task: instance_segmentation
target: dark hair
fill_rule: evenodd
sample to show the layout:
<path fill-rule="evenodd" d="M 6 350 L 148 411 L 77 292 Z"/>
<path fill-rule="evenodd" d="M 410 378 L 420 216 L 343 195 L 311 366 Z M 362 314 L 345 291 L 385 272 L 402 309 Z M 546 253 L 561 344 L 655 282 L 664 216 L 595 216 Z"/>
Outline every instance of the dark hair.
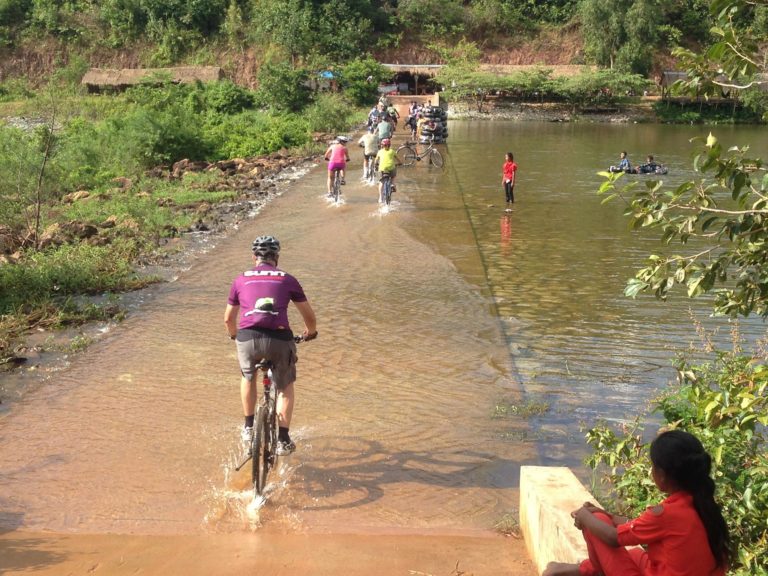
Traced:
<path fill-rule="evenodd" d="M 659 435 L 652 443 L 650 449 L 650 458 L 655 467 L 662 470 L 669 479 L 680 489 L 690 493 L 693 497 L 693 504 L 706 530 L 709 544 L 718 566 L 727 567 L 730 557 L 728 528 L 720 509 L 714 498 L 715 484 L 710 475 L 711 469 L 711 458 L 699 440 L 690 433 L 680 430 L 669 430 Z"/>
<path fill-rule="evenodd" d="M 512 152 L 507 152 L 506 155 L 509 159 L 511 161 L 513 161 L 514 160 Z"/>

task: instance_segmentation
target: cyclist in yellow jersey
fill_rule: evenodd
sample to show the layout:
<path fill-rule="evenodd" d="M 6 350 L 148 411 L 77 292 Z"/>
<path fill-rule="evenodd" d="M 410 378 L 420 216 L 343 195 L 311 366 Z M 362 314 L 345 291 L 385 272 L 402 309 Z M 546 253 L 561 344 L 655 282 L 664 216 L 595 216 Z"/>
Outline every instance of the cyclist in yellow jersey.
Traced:
<path fill-rule="evenodd" d="M 396 155 L 396 151 L 391 148 L 391 140 L 386 138 L 381 141 L 382 148 L 377 152 L 375 163 L 379 170 L 382 174 L 387 173 L 390 175 L 391 191 L 394 192 L 395 188 L 396 166 L 401 164 Z M 379 203 L 383 203 L 383 184 L 381 179 L 378 186 L 379 198 Z"/>

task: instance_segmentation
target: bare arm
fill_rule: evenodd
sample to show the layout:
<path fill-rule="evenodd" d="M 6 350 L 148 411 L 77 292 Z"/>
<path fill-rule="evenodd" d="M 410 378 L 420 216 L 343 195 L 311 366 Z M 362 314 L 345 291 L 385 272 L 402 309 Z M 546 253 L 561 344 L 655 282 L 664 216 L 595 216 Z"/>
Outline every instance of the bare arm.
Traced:
<path fill-rule="evenodd" d="M 224 322 L 228 333 L 231 339 L 234 339 L 237 333 L 237 319 L 239 308 L 239 306 L 235 306 L 230 304 L 227 304 L 224 315 Z"/>
<path fill-rule="evenodd" d="M 293 302 L 301 315 L 305 325 L 305 329 L 303 332 L 304 339 L 311 339 L 317 334 L 316 323 L 316 316 L 308 300 L 301 302 Z M 309 335 L 311 338 L 307 338 Z"/>

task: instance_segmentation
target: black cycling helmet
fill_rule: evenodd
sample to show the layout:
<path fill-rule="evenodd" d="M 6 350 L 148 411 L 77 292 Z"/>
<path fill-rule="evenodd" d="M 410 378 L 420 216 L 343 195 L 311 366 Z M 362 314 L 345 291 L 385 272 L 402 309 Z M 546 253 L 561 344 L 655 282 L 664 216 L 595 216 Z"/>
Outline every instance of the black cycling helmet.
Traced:
<path fill-rule="evenodd" d="M 254 255 L 261 258 L 272 256 L 277 256 L 280 251 L 280 243 L 274 236 L 263 235 L 265 236 L 260 236 L 255 239 L 252 244 L 252 250 Z"/>

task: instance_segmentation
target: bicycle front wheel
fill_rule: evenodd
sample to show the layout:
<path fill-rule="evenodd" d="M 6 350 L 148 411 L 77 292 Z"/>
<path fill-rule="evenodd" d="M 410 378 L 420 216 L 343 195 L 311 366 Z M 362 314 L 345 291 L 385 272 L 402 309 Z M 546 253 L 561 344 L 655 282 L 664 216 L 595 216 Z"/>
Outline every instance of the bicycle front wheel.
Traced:
<path fill-rule="evenodd" d="M 437 167 L 442 168 L 444 164 L 443 156 L 437 149 L 433 149 L 430 154 L 430 160 L 431 164 Z"/>
<path fill-rule="evenodd" d="M 267 411 L 263 406 L 259 406 L 254 420 L 254 432 L 252 448 L 252 480 L 256 496 L 261 496 L 266 485 L 266 480 L 269 469 L 269 464 L 270 450 L 268 445 L 270 436 L 268 428 L 267 415 Z"/>
<path fill-rule="evenodd" d="M 392 184 L 391 183 L 391 179 L 387 178 L 383 186 L 384 198 L 385 204 L 389 207 L 391 200 L 391 195 L 392 191 L 391 188 Z"/>
<path fill-rule="evenodd" d="M 407 146 L 402 146 L 396 151 L 396 155 L 399 161 L 405 166 L 409 166 L 413 165 L 416 161 L 417 157 L 415 151 L 411 147 Z"/>

